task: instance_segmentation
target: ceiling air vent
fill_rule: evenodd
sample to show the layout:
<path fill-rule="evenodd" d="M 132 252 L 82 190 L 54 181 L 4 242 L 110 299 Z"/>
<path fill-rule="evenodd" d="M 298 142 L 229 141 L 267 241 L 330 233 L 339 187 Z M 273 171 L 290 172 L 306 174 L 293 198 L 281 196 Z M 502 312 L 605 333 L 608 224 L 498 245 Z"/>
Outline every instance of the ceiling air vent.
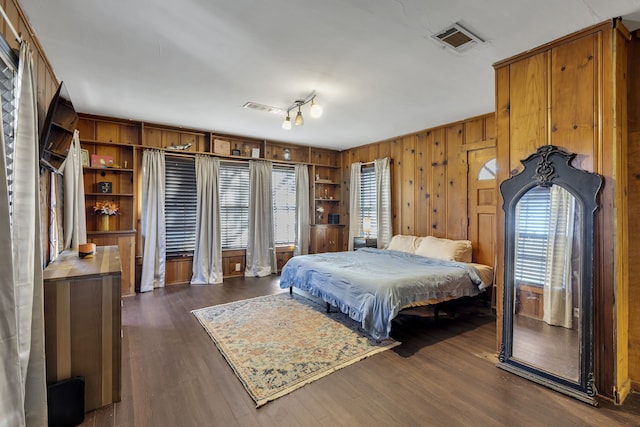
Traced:
<path fill-rule="evenodd" d="M 283 115 L 287 113 L 281 108 L 270 106 L 253 102 L 246 102 L 242 107 L 247 109 L 275 114 Z"/>
<path fill-rule="evenodd" d="M 439 43 L 457 52 L 461 52 L 479 43 L 483 43 L 484 41 L 457 23 L 443 30 L 432 36 L 433 39 Z"/>

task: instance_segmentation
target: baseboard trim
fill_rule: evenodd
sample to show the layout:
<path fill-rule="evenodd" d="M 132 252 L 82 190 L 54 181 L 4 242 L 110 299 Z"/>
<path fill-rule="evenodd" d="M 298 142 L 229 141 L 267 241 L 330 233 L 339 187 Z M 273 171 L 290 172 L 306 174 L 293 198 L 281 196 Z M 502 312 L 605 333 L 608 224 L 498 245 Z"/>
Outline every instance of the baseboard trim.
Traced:
<path fill-rule="evenodd" d="M 627 380 L 619 387 L 614 387 L 614 403 L 617 405 L 621 405 L 629 394 L 630 394 L 632 386 L 631 378 L 627 378 Z"/>

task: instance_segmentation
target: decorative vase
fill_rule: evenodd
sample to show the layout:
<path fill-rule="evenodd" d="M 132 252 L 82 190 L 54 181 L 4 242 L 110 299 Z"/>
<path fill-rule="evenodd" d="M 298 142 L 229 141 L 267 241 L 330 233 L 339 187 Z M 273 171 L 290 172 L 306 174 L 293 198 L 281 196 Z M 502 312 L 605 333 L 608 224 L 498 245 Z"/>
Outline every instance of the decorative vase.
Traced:
<path fill-rule="evenodd" d="M 109 231 L 109 215 L 100 215 L 99 218 L 98 223 L 98 227 L 99 231 Z"/>

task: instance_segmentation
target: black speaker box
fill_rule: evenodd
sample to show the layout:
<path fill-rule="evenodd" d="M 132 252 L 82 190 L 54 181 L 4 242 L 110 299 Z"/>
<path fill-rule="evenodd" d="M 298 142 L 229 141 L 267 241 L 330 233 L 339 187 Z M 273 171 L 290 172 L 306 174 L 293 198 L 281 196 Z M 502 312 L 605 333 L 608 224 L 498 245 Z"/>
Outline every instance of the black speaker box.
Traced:
<path fill-rule="evenodd" d="M 70 427 L 80 425 L 84 420 L 84 407 L 85 381 L 83 377 L 74 377 L 48 386 L 47 395 L 49 427 Z"/>
<path fill-rule="evenodd" d="M 340 222 L 340 215 L 338 214 L 328 214 L 328 223 L 331 224 L 339 224 Z"/>

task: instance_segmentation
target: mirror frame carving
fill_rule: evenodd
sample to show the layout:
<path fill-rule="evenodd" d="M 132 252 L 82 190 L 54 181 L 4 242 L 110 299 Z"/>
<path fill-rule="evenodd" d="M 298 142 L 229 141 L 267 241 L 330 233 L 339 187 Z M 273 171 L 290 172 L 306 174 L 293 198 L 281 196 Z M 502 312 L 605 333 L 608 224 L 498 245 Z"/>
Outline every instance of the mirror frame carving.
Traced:
<path fill-rule="evenodd" d="M 501 183 L 500 188 L 503 199 L 503 208 L 505 215 L 505 222 L 502 342 L 500 348 L 498 367 L 593 405 L 597 405 L 593 368 L 593 288 L 594 266 L 594 229 L 595 213 L 598 207 L 597 197 L 603 181 L 601 175 L 574 168 L 571 163 L 576 154 L 570 153 L 551 145 L 547 145 L 538 148 L 536 152 L 520 162 L 525 166 L 523 171 Z M 581 280 L 580 291 L 580 350 L 579 379 L 575 382 L 513 358 L 513 334 L 515 294 L 514 280 L 515 264 L 515 235 L 516 205 L 527 191 L 537 186 L 549 187 L 553 185 L 558 185 L 570 192 L 581 206 L 583 216 L 582 229 L 580 235 L 581 258 L 580 273 Z"/>

